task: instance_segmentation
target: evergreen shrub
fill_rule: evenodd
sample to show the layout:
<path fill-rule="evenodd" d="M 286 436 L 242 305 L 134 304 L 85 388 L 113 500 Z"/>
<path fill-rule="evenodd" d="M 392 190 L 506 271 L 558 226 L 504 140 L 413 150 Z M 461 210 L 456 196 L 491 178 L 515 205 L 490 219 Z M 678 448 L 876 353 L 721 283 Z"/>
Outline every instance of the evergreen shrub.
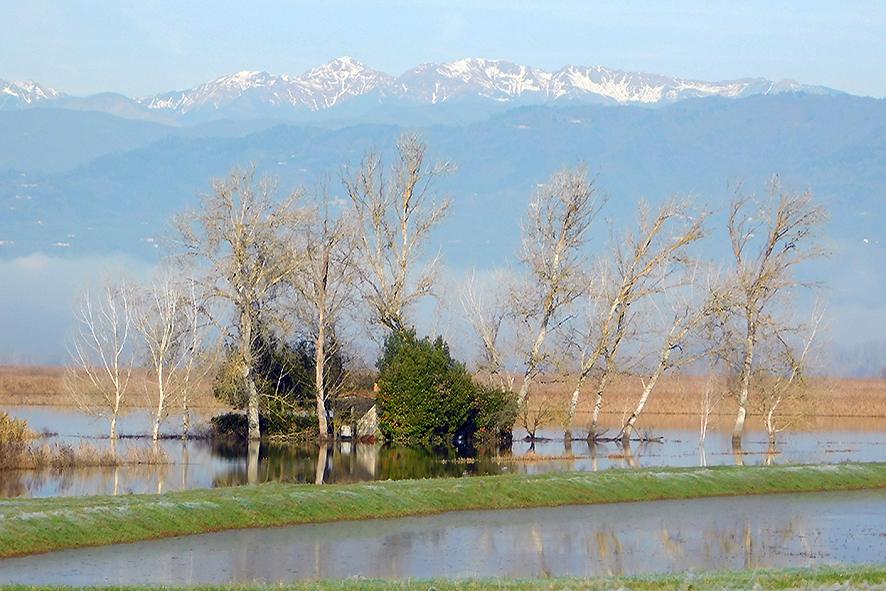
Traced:
<path fill-rule="evenodd" d="M 428 444 L 436 444 L 465 441 L 474 438 L 476 434 L 498 436 L 502 433 L 509 435 L 516 413 L 509 420 L 510 393 L 478 387 L 463 364 L 452 358 L 447 344 L 440 336 L 432 341 L 427 337 L 418 339 L 413 328 L 394 333 L 386 340 L 382 356 L 378 363 L 379 374 L 377 398 L 380 428 L 386 438 L 394 441 Z"/>

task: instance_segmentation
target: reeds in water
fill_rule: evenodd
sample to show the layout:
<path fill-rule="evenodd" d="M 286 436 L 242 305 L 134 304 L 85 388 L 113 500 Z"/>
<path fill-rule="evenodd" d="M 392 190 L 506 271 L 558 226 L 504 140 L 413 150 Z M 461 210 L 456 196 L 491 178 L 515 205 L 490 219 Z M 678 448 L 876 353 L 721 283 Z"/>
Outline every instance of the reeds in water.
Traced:
<path fill-rule="evenodd" d="M 138 464 L 143 465 L 154 465 L 170 463 L 169 457 L 163 449 L 155 446 L 145 448 L 129 447 L 124 454 L 117 453 L 112 449 L 99 449 L 89 443 L 82 443 L 76 447 L 64 444 L 34 446 L 30 443 L 36 438 L 37 434 L 28 429 L 25 421 L 11 418 L 6 412 L 0 412 L 0 470 L 9 469 L 37 469 L 50 468 L 61 471 L 67 469 L 87 467 L 109 467 Z"/>

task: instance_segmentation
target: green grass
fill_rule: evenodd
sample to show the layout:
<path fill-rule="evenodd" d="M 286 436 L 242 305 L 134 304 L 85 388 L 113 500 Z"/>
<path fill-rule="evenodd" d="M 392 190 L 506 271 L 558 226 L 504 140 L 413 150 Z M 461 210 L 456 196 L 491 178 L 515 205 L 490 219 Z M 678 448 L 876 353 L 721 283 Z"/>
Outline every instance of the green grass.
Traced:
<path fill-rule="evenodd" d="M 239 528 L 276 526 L 290 524 L 434 514 L 454 510 L 519 508 L 732 495 L 874 488 L 886 488 L 886 463 L 807 466 L 731 467 L 625 470 L 608 470 L 594 473 L 576 472 L 535 475 L 512 475 L 450 479 L 372 482 L 346 485 L 299 485 L 273 484 L 143 495 L 34 499 L 12 499 L 0 501 L 0 557 L 10 557 L 85 546 L 95 546 Z"/>
<path fill-rule="evenodd" d="M 425 591 L 429 589 L 440 591 L 552 591 L 575 590 L 604 591 L 620 589 L 635 591 L 718 591 L 723 590 L 774 591 L 799 589 L 833 591 L 838 586 L 841 591 L 872 591 L 886 588 L 886 565 L 858 565 L 795 568 L 761 571 L 719 571 L 639 576 L 612 576 L 588 578 L 557 577 L 553 578 L 450 580 L 446 579 L 402 580 L 358 579 L 313 581 L 280 585 L 199 586 L 182 588 L 191 591 L 214 590 L 261 591 L 269 590 L 318 591 Z M 51 587 L 0 586 L 0 589 L 17 590 L 56 589 Z M 155 590 L 159 587 L 102 587 L 101 589 Z"/>

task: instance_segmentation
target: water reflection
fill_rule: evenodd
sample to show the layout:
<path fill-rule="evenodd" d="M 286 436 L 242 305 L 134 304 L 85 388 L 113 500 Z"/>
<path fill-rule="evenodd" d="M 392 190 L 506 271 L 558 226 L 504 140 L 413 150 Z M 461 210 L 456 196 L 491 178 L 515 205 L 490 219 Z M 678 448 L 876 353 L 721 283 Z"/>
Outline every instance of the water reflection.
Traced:
<path fill-rule="evenodd" d="M 728 431 L 708 431 L 704 446 L 699 446 L 699 432 L 668 417 L 660 422 L 665 426 L 650 432 L 662 442 L 650 439 L 628 442 L 589 442 L 576 431 L 574 440 L 564 440 L 562 430 L 539 431 L 540 439 L 531 443 L 520 438 L 526 434 L 517 432 L 515 442 L 504 448 L 419 448 L 360 444 L 346 440 L 326 445 L 264 443 L 249 445 L 224 441 L 165 439 L 156 444 L 169 456 L 171 464 L 122 466 L 115 468 L 83 468 L 59 473 L 51 470 L 0 472 L 0 497 L 150 493 L 189 489 L 231 486 L 272 481 L 295 483 L 343 483 L 374 480 L 496 474 L 507 472 L 536 473 L 559 471 L 594 471 L 606 469 L 729 464 L 816 463 L 882 461 L 886 432 L 873 429 L 874 423 L 855 429 L 856 420 L 835 421 L 819 430 L 784 434 L 783 441 L 773 448 L 762 429 L 749 431 L 742 448 L 733 449 Z M 12 416 L 25 419 L 35 430 L 48 430 L 59 434 L 37 443 L 73 445 L 85 442 L 100 450 L 111 443 L 102 437 L 103 425 L 71 410 L 24 407 L 6 408 Z M 131 414 L 121 421 L 121 433 L 134 435 L 149 433 L 150 425 L 147 415 Z M 129 447 L 150 446 L 150 439 L 122 439 L 117 452 L 125 455 Z"/>
<path fill-rule="evenodd" d="M 225 532 L 125 545 L 53 553 L 18 559 L 0 560 L 0 584 L 25 583 L 40 585 L 171 585 L 269 583 L 319 578 L 386 577 L 499 577 L 624 575 L 718 569 L 765 569 L 840 563 L 879 562 L 886 552 L 886 491 L 859 491 L 847 493 L 789 494 L 506 511 L 455 512 L 436 516 L 309 525 Z"/>

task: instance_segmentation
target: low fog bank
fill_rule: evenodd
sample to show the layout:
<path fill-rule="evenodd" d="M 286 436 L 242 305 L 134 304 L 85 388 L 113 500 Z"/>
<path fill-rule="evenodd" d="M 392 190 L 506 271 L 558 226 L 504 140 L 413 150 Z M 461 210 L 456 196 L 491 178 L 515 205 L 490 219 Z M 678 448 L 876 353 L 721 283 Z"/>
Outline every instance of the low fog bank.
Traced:
<path fill-rule="evenodd" d="M 99 286 L 104 276 L 125 277 L 140 281 L 150 276 L 156 262 L 137 259 L 127 255 L 117 254 L 99 257 L 65 258 L 35 252 L 29 256 L 5 260 L 0 258 L 0 274 L 3 278 L 3 287 L 0 291 L 0 364 L 54 365 L 65 364 L 69 358 L 66 347 L 74 322 L 73 308 L 78 297 L 88 286 Z"/>
<path fill-rule="evenodd" d="M 69 359 L 67 347 L 74 325 L 73 309 L 78 297 L 87 286 L 97 287 L 106 275 L 147 283 L 156 269 L 157 260 L 147 260 L 123 254 L 68 258 L 36 253 L 25 257 L 0 260 L 3 287 L 0 291 L 0 364 L 43 365 L 64 365 Z M 876 270 L 886 268 L 886 251 L 879 247 L 855 248 L 834 244 L 836 252 L 822 267 L 816 268 L 815 279 L 826 286 L 821 295 L 828 301 L 824 334 L 819 343 L 818 363 L 812 370 L 813 374 L 846 377 L 880 377 L 886 375 L 886 289 L 883 284 L 886 279 Z M 476 337 L 469 332 L 463 314 L 458 289 L 472 271 L 451 265 L 448 279 L 442 283 L 448 289 L 439 305 L 429 301 L 422 304 L 417 311 L 416 321 L 418 331 L 441 334 L 449 341 L 454 355 L 471 365 L 478 352 Z M 378 343 L 366 342 L 356 354 L 368 365 L 373 365 Z M 492 285 L 492 269 L 476 269 L 474 281 L 488 288 Z M 811 297 L 804 297 L 795 302 L 795 313 L 805 316 L 812 305 Z"/>

